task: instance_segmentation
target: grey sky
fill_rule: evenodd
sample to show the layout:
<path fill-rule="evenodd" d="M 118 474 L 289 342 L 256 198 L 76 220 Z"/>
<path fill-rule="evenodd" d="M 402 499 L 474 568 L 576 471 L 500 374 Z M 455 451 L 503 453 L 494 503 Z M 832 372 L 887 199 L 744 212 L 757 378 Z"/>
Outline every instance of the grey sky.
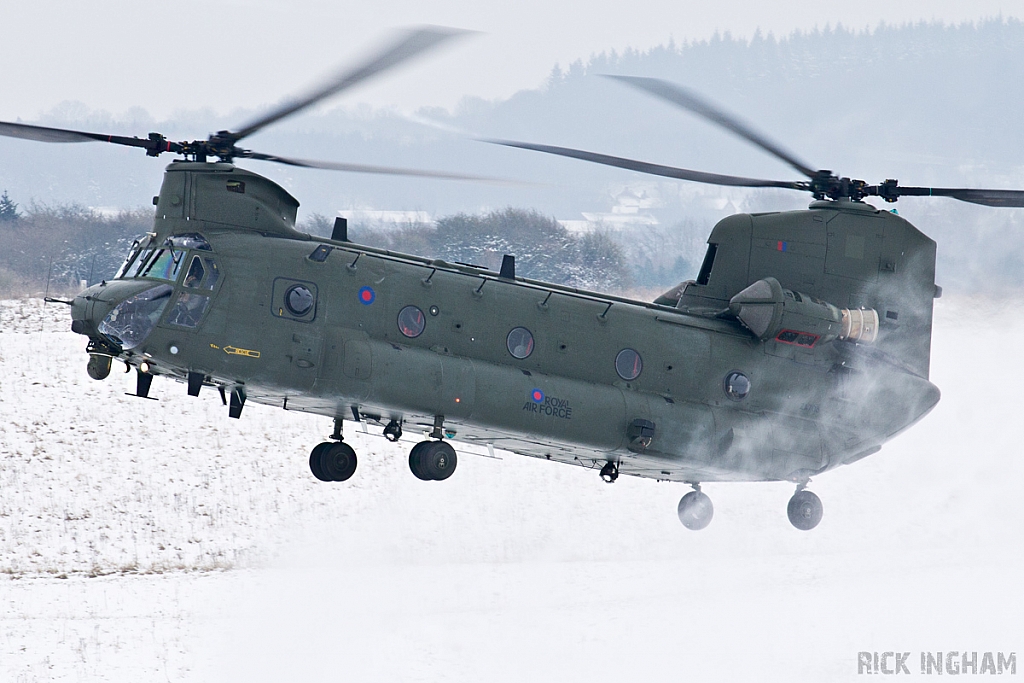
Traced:
<path fill-rule="evenodd" d="M 670 40 L 704 39 L 721 30 L 748 37 L 757 29 L 778 35 L 840 22 L 853 28 L 934 19 L 955 23 L 998 15 L 1024 17 L 1024 0 L 861 0 L 853 17 L 849 5 L 808 0 L 747 1 L 743 0 L 653 0 L 570 2 L 563 0 L 524 0 L 502 4 L 463 0 L 379 0 L 358 5 L 327 0 L 202 0 L 155 1 L 99 0 L 21 2 L 6 0 L 3 9 L 4 38 L 0 43 L 0 61 L 4 66 L 4 94 L 0 101 L 0 120 L 31 120 L 62 101 L 77 100 L 92 108 L 118 114 L 139 105 L 160 119 L 179 109 L 212 108 L 220 113 L 272 103 L 308 86 L 322 76 L 379 44 L 393 28 L 426 22 L 483 31 L 388 77 L 331 100 L 330 104 L 392 106 L 410 110 L 423 106 L 452 106 L 466 94 L 496 99 L 541 84 L 555 63 L 567 63 L 607 49 L 647 48 Z"/>

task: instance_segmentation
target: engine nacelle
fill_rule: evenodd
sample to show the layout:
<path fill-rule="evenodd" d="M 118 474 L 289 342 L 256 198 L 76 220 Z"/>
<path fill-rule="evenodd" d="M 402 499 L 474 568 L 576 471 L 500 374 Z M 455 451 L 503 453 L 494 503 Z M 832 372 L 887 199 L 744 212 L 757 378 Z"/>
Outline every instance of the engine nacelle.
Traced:
<path fill-rule="evenodd" d="M 730 311 L 752 332 L 763 341 L 774 339 L 780 342 L 809 348 L 838 339 L 866 343 L 874 342 L 878 334 L 879 318 L 874 309 L 841 309 L 829 303 L 801 293 L 784 289 L 775 278 L 767 277 L 752 284 L 730 299 Z"/>

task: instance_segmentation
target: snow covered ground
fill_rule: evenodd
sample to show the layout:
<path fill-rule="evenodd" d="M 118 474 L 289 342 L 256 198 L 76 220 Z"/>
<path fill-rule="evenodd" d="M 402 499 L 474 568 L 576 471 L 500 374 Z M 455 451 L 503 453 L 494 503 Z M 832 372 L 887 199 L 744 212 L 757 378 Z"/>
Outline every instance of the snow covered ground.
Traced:
<path fill-rule="evenodd" d="M 684 486 L 623 478 L 608 487 L 591 471 L 511 456 L 499 460 L 462 455 L 456 475 L 445 483 L 417 481 L 407 470 L 408 445 L 348 432 L 361 460 L 355 478 L 341 485 L 320 484 L 307 472 L 307 450 L 331 431 L 326 420 L 248 404 L 241 420 L 230 420 L 214 391 L 189 399 L 183 385 L 157 380 L 151 402 L 127 396 L 135 378 L 116 373 L 103 383 L 87 378 L 83 338 L 68 332 L 67 309 L 32 300 L 0 302 L 0 681 L 387 681 L 856 680 L 858 651 L 911 651 L 910 669 L 918 676 L 918 651 L 1017 651 L 1024 669 L 1024 525 L 1023 398 L 1019 390 L 1024 323 L 1004 315 L 1016 307 L 943 299 L 938 302 L 932 378 L 944 394 L 934 413 L 874 456 L 814 480 L 826 517 L 814 532 L 797 532 L 785 518 L 790 484 L 716 484 L 703 487 L 715 503 L 715 519 L 704 532 L 687 532 L 674 516 Z"/>

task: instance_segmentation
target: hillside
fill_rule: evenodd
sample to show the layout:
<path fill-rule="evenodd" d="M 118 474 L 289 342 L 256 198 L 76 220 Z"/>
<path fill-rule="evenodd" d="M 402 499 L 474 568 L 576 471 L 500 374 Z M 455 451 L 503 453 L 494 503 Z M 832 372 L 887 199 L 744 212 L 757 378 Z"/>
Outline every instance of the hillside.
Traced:
<path fill-rule="evenodd" d="M 301 201 L 300 218 L 346 210 L 379 209 L 422 211 L 434 217 L 523 207 L 563 220 L 583 221 L 583 214 L 613 219 L 640 197 L 642 221 L 624 227 L 616 238 L 633 260 L 633 281 L 658 289 L 692 276 L 703 252 L 702 244 L 715 221 L 733 212 L 804 208 L 809 198 L 793 192 L 733 190 L 667 180 L 478 142 L 475 136 L 519 139 L 575 147 L 700 170 L 794 180 L 792 169 L 690 115 L 600 76 L 607 73 L 656 76 L 689 86 L 733 111 L 813 165 L 874 183 L 890 177 L 912 185 L 1024 188 L 1024 133 L 1016 120 L 1022 104 L 1016 83 L 1024 79 L 1024 23 L 1014 19 L 994 19 L 960 26 L 925 23 L 852 31 L 838 26 L 819 31 L 741 40 L 725 34 L 708 41 L 663 46 L 648 51 L 598 54 L 588 61 L 554 68 L 547 82 L 503 101 L 466 100 L 455 111 L 425 110 L 410 118 L 395 112 L 340 107 L 308 114 L 253 136 L 253 149 L 298 157 L 445 170 L 526 181 L 515 184 L 487 184 L 335 173 L 248 162 L 248 166 L 280 182 Z M 23 206 L 75 204 L 114 211 L 147 206 L 159 187 L 164 161 L 110 145 L 48 145 L 0 138 L 0 188 Z M 939 242 L 939 278 L 947 290 L 1000 292 L 1024 286 L 1024 243 L 1019 238 L 1024 212 L 977 207 L 945 199 L 903 200 L 895 208 Z M 66 103 L 40 117 L 38 123 L 130 135 L 159 130 L 174 139 L 189 139 L 235 125 L 253 112 L 183 111 L 172 121 L 154 121 L 139 107 L 122 114 L 90 110 L 87 103 Z M 267 93 L 268 103 L 285 93 Z"/>

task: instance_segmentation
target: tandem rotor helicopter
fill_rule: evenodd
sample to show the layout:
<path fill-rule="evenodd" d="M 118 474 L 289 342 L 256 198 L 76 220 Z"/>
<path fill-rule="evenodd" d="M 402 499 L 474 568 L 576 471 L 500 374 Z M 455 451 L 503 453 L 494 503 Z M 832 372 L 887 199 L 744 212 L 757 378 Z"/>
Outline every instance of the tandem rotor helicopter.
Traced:
<path fill-rule="evenodd" d="M 409 452 L 409 469 L 420 480 L 446 480 L 457 468 L 452 440 L 595 469 L 607 483 L 623 474 L 690 484 L 676 511 L 687 529 L 703 529 L 714 510 L 700 483 L 730 481 L 790 481 L 797 486 L 786 512 L 796 529 L 810 530 L 822 519 L 821 499 L 805 488 L 811 477 L 866 457 L 926 415 L 940 399 L 939 389 L 928 381 L 933 301 L 942 291 L 934 284 L 936 243 L 902 218 L 861 201 L 866 197 L 943 196 L 989 206 L 1024 206 L 1024 191 L 902 187 L 894 179 L 875 185 L 814 169 L 739 121 L 678 86 L 647 78 L 615 77 L 722 126 L 789 164 L 807 180 L 775 181 L 710 174 L 554 146 L 496 140 L 491 142 L 690 181 L 744 187 L 769 187 L 808 191 L 815 197 L 808 210 L 731 216 L 714 226 L 699 275 L 649 303 L 517 277 L 513 255 L 505 255 L 500 272 L 354 244 L 340 218 L 330 240 L 301 233 L 295 227 L 298 202 L 272 180 L 233 165 L 234 159 L 256 159 L 312 168 L 456 178 L 471 176 L 302 160 L 254 152 L 237 146 L 246 136 L 451 39 L 458 31 L 430 27 L 414 30 L 380 53 L 309 95 L 274 110 L 235 132 L 221 131 L 204 140 L 174 142 L 157 133 L 135 138 L 0 122 L 0 135 L 59 143 L 101 141 L 183 156 L 166 167 L 152 231 L 133 247 L 115 277 L 82 291 L 71 303 L 72 331 L 88 337 L 89 375 L 102 381 L 116 358 L 137 372 L 137 395 L 146 398 L 157 375 L 184 383 L 191 397 L 211 386 L 237 419 L 249 401 L 333 418 L 332 439 L 313 447 L 308 464 L 316 479 L 336 483 L 353 477 L 358 457 L 341 432 L 345 420 L 374 424 L 394 442 L 407 430 L 428 435 Z"/>

